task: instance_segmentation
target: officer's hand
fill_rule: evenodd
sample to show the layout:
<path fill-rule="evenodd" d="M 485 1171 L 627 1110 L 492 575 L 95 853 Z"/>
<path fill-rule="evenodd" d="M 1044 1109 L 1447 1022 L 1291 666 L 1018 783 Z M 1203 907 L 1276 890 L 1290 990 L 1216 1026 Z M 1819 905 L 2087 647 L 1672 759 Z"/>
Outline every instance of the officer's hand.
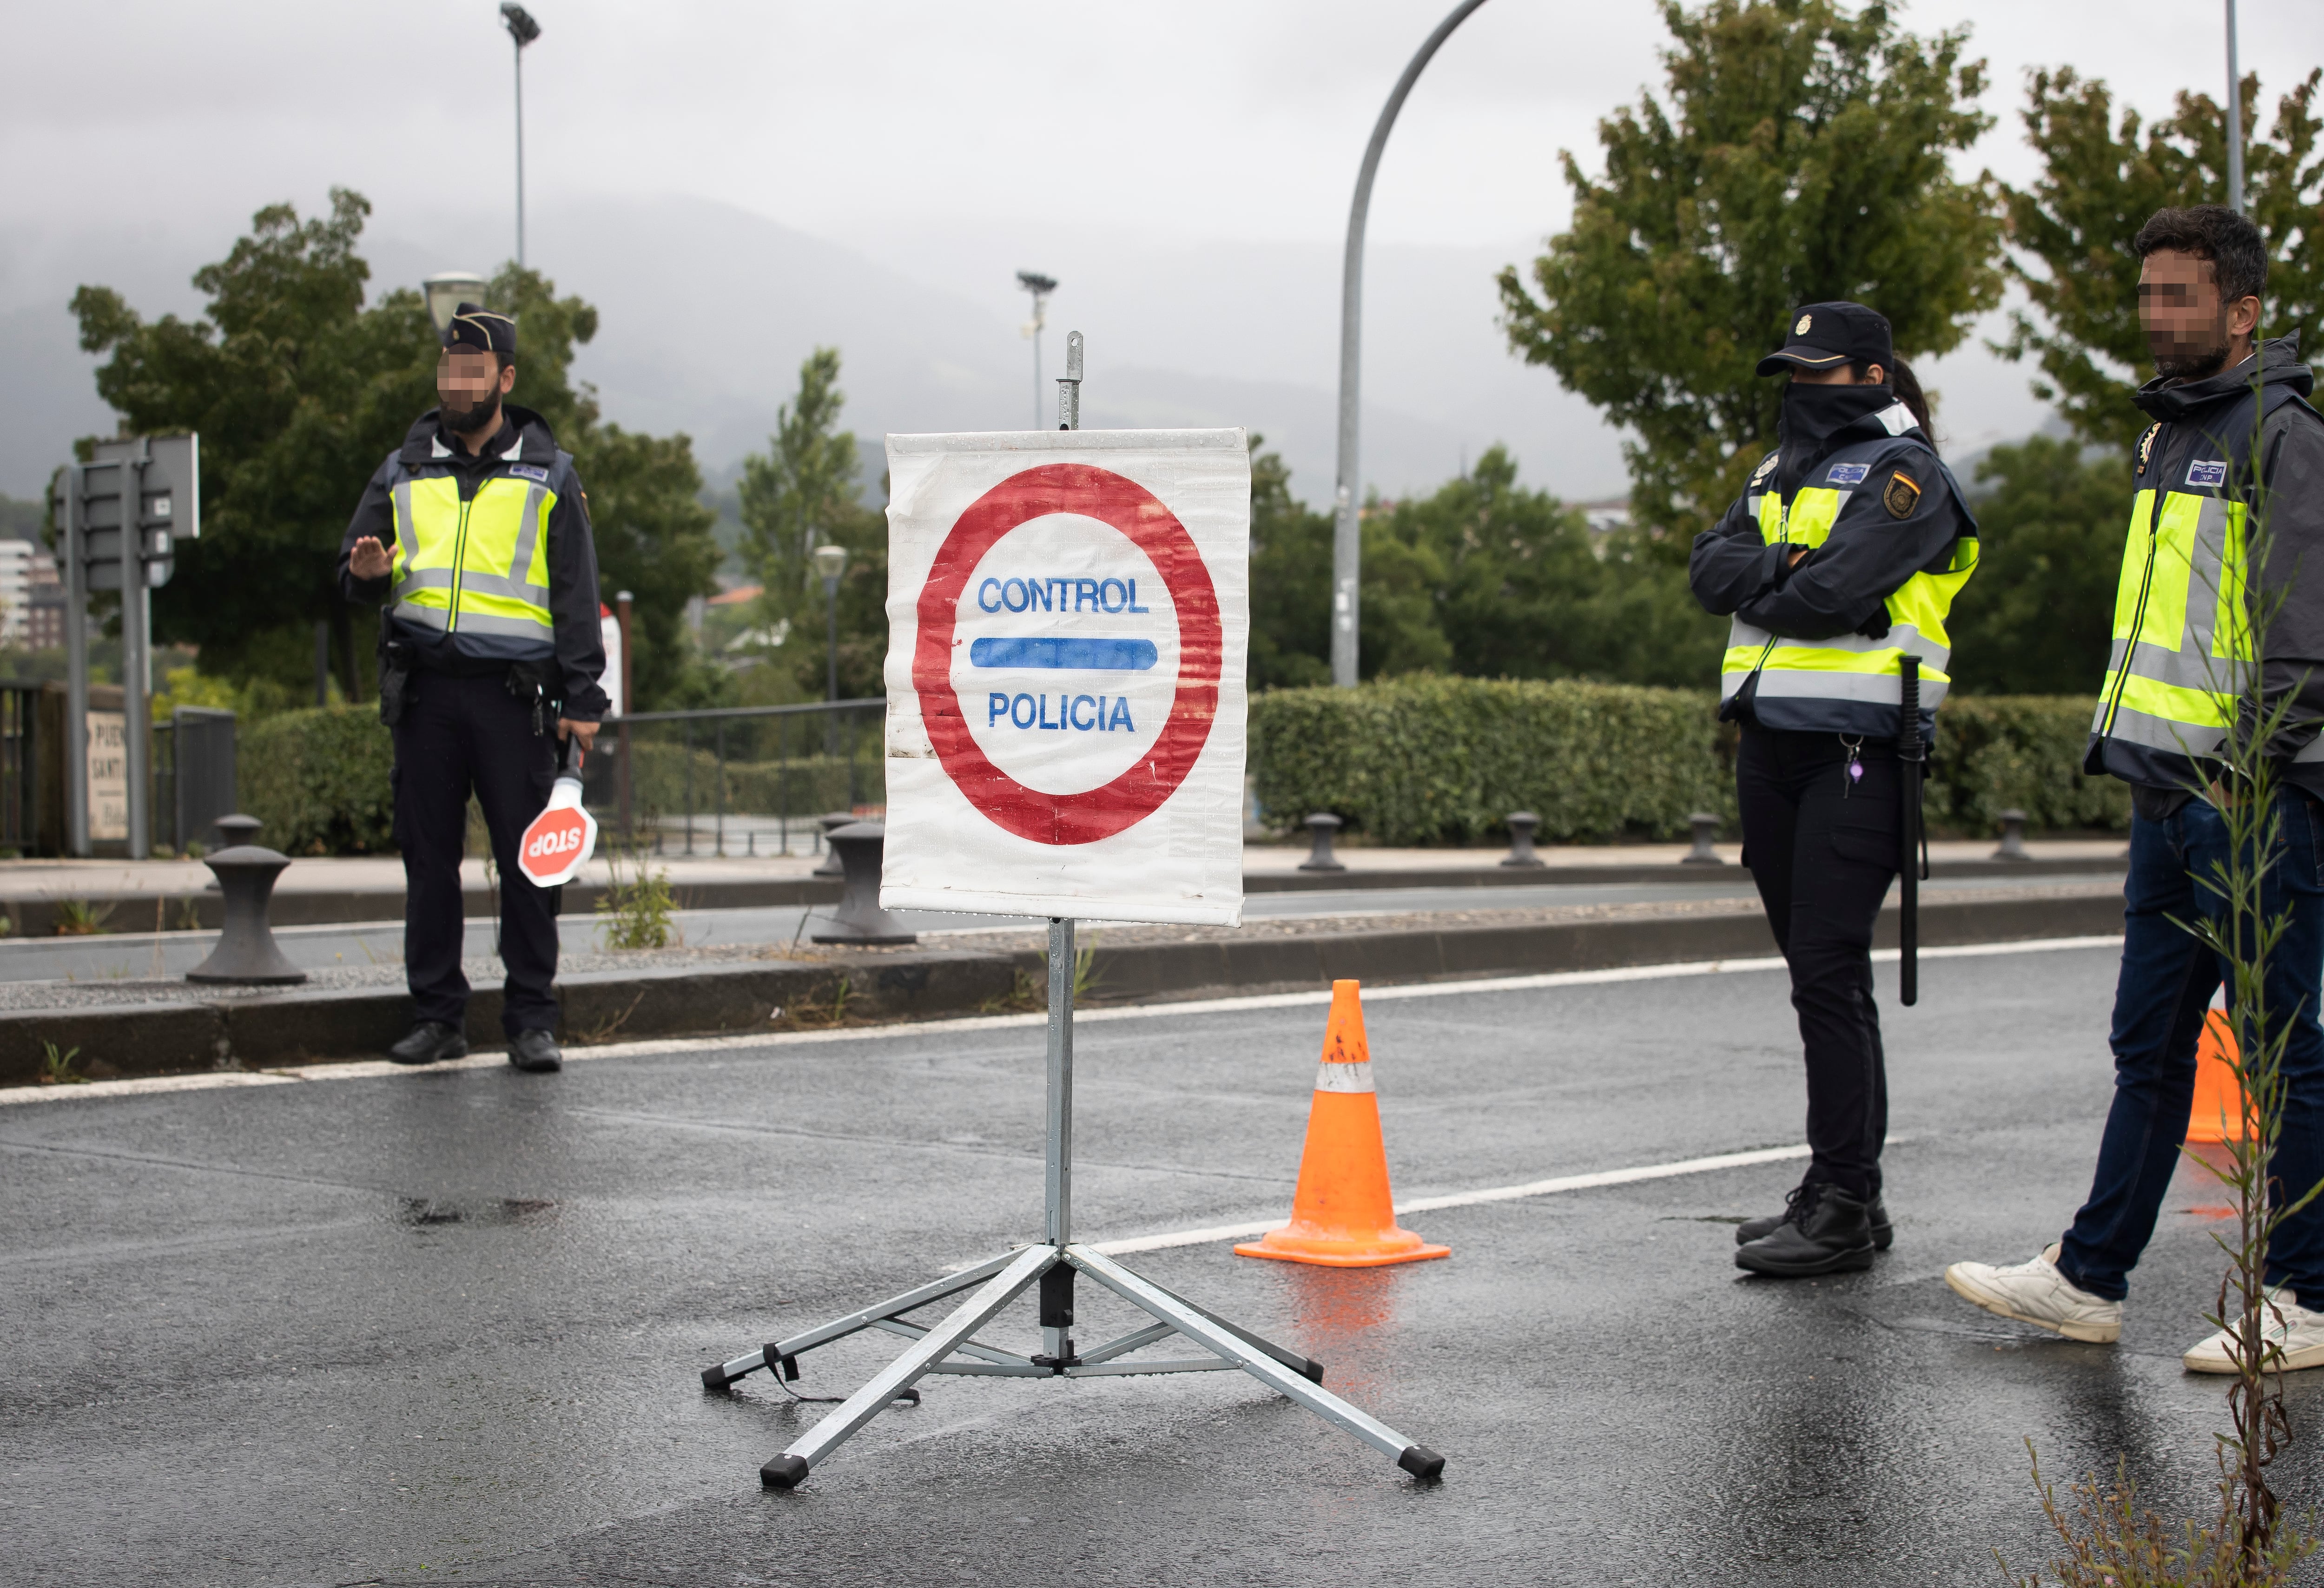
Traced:
<path fill-rule="evenodd" d="M 591 721 L 576 721 L 560 717 L 557 725 L 559 739 L 566 738 L 569 734 L 577 739 L 580 747 L 585 753 L 594 752 L 594 743 L 600 724 Z"/>
<path fill-rule="evenodd" d="M 357 578 L 371 580 L 386 577 L 392 570 L 392 559 L 377 537 L 364 536 L 357 540 L 351 549 L 349 565 L 351 573 Z"/>

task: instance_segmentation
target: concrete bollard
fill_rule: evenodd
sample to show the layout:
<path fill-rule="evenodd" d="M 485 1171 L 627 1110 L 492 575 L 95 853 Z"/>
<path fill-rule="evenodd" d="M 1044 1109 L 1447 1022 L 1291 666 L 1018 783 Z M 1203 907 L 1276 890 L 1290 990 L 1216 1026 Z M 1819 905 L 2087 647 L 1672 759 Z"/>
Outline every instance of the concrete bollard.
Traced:
<path fill-rule="evenodd" d="M 2002 827 L 2001 843 L 1990 858 L 1997 861 L 2016 862 L 2030 862 L 2033 857 L 2024 850 L 2024 831 L 2027 817 L 2026 813 L 2018 809 L 2006 809 L 1998 813 Z"/>
<path fill-rule="evenodd" d="M 826 846 L 825 858 L 809 875 L 817 878 L 837 879 L 844 877 L 844 868 L 838 852 L 829 842 L 832 834 L 841 827 L 854 824 L 857 818 L 850 812 L 834 812 L 816 818 L 822 828 Z"/>
<path fill-rule="evenodd" d="M 1344 872 L 1347 868 L 1333 856 L 1333 836 L 1343 825 L 1341 817 L 1328 813 L 1314 813 L 1305 819 L 1311 833 L 1312 844 L 1311 855 L 1296 869 L 1305 872 Z"/>
<path fill-rule="evenodd" d="M 822 928 L 812 934 L 812 941 L 821 945 L 894 946 L 915 944 L 917 936 L 878 903 L 884 847 L 884 823 L 864 820 L 834 827 L 826 836 L 844 870 L 844 884 L 841 904 Z"/>
<path fill-rule="evenodd" d="M 205 858 L 223 897 L 223 926 L 219 940 L 210 956 L 185 975 L 189 983 L 222 984 L 277 985 L 301 983 L 309 978 L 282 955 L 272 936 L 267 912 L 275 883 L 290 861 L 280 853 L 247 843 L 261 824 L 246 817 L 227 817 L 217 823 L 223 834 L 242 840 Z"/>
<path fill-rule="evenodd" d="M 1545 864 L 1535 853 L 1535 835 L 1539 824 L 1539 817 L 1535 813 L 1522 811 L 1510 814 L 1505 820 L 1511 835 L 1511 852 L 1499 863 L 1502 867 L 1521 868 L 1538 868 Z"/>
<path fill-rule="evenodd" d="M 1692 850 L 1679 863 L 1685 864 L 1724 864 L 1714 845 L 1721 820 L 1715 815 L 1697 812 L 1688 817 L 1692 832 Z"/>

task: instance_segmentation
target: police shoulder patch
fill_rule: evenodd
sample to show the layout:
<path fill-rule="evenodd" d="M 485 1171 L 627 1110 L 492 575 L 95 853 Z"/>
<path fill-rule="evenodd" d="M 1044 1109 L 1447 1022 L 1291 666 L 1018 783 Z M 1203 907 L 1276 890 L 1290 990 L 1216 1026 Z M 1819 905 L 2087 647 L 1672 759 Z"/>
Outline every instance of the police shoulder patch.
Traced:
<path fill-rule="evenodd" d="M 2185 482 L 2189 486 L 2221 486 L 2227 483 L 2227 465 L 2225 460 L 2190 460 Z"/>
<path fill-rule="evenodd" d="M 2151 459 L 2153 447 L 2162 427 L 2158 422 L 2150 426 L 2141 438 L 2137 445 L 2135 475 L 2144 476 Z"/>
<path fill-rule="evenodd" d="M 549 472 L 542 466 L 519 464 L 512 464 L 507 468 L 510 475 L 546 484 Z"/>
<path fill-rule="evenodd" d="M 1916 507 L 1922 493 L 1920 485 L 1909 475 L 1900 469 L 1892 474 L 1884 490 L 1882 497 L 1883 505 L 1893 518 L 1901 520 L 1910 516 Z"/>
<path fill-rule="evenodd" d="M 1868 472 L 1868 465 L 1857 463 L 1853 464 L 1836 464 L 1831 466 L 1827 476 L 1829 482 L 1834 484 L 1854 485 L 1862 484 Z"/>
<path fill-rule="evenodd" d="M 1757 468 L 1750 478 L 1750 485 L 1756 486 L 1762 483 L 1776 467 L 1781 455 L 1779 451 L 1768 455 Z"/>

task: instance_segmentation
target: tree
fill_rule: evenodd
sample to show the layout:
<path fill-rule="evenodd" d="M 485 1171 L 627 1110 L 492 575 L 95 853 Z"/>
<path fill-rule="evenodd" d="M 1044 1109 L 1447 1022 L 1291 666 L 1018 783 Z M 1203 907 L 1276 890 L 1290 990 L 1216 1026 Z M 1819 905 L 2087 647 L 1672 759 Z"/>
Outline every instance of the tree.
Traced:
<path fill-rule="evenodd" d="M 861 502 L 860 454 L 855 436 L 835 427 L 845 400 L 838 386 L 842 358 L 836 348 L 818 347 L 801 364 L 798 395 L 780 408 L 769 451 L 746 457 L 738 494 L 744 535 L 740 553 L 762 586 L 760 605 L 766 631 L 779 637 L 769 659 L 778 700 L 816 699 L 825 696 L 827 651 L 825 596 L 811 557 L 817 545 L 840 545 L 851 553 L 838 595 L 840 687 L 842 698 L 881 695 L 887 639 L 885 519 Z"/>
<path fill-rule="evenodd" d="M 1754 376 L 1756 361 L 1781 340 L 1799 303 L 1845 299 L 1866 302 L 1890 319 L 1900 355 L 1941 354 L 1961 342 L 1970 319 L 2000 300 L 1999 222 L 1991 177 L 1959 181 L 1948 169 L 1949 152 L 1968 149 L 1992 122 L 1974 106 L 1984 87 L 1983 63 L 1960 61 L 1966 32 L 1952 30 L 1926 42 L 1897 28 L 1879 4 L 1852 13 L 1836 0 L 1711 0 L 1695 9 L 1665 0 L 1668 111 L 1651 95 L 1600 124 L 1607 174 L 1591 181 L 1569 152 L 1563 166 L 1575 201 L 1572 223 L 1531 266 L 1533 291 L 1512 265 L 1499 274 L 1504 327 L 1513 346 L 1637 434 L 1626 448 L 1642 552 L 1683 562 L 1692 535 L 1716 520 L 1775 439 L 1782 383 Z"/>
<path fill-rule="evenodd" d="M 2133 108 L 2116 114 L 2107 85 L 2062 68 L 2033 74 L 2023 116 L 2029 140 L 2043 159 L 2043 177 L 2025 190 L 2003 187 L 2012 246 L 2009 274 L 2024 286 L 2032 310 L 2014 313 L 2011 336 L 1996 349 L 2015 360 L 2033 356 L 2044 375 L 2034 386 L 2086 441 L 2126 448 L 2149 421 L 2130 401 L 2152 361 L 2137 317 L 2135 288 L 2141 266 L 2130 245 L 2144 222 L 2161 208 L 2226 202 L 2224 110 L 2211 97 L 2181 92 L 2172 115 L 2146 126 Z M 2242 79 L 2247 211 L 2268 242 L 2270 261 L 2263 328 L 2270 337 L 2297 331 L 2311 354 L 2324 328 L 2324 241 L 2316 219 L 2324 204 L 2324 158 L 2319 158 L 2318 89 L 2324 69 L 2316 69 L 2278 102 L 2272 131 L 2257 136 L 2261 96 L 2256 73 Z"/>
<path fill-rule="evenodd" d="M 1973 503 L 1980 529 L 1980 566 L 1948 623 L 1956 660 L 1949 669 L 1956 688 L 1967 693 L 2089 695 L 2100 687 L 2111 640 L 2115 587 L 2127 509 L 2126 470 L 2119 454 L 2055 438 L 2036 437 L 2018 445 L 1997 448 L 1979 465 L 1977 478 L 1993 488 Z"/>
<path fill-rule="evenodd" d="M 1278 453 L 1261 451 L 1265 438 L 1254 432 L 1250 439 L 1252 475 L 1250 580 L 1250 623 L 1247 679 L 1252 688 L 1318 685 L 1330 682 L 1329 576 L 1333 523 L 1328 515 L 1310 509 L 1290 492 L 1290 471 Z"/>
<path fill-rule="evenodd" d="M 312 623 L 332 623 L 345 693 L 356 698 L 370 660 L 371 614 L 353 614 L 338 598 L 335 561 L 348 518 L 370 475 L 435 401 L 436 337 L 419 293 L 401 289 L 364 306 L 369 268 L 355 250 L 369 205 L 358 193 L 334 189 L 329 217 L 303 222 L 288 204 L 263 208 L 227 256 L 193 277 L 210 301 L 199 319 L 144 322 L 115 291 L 83 285 L 71 300 L 84 349 L 110 355 L 97 372 L 97 391 L 120 415 L 124 433 L 198 430 L 203 439 L 204 534 L 179 549 L 176 574 L 153 604 L 156 638 L 198 646 L 206 672 L 248 681 L 266 678 L 301 689 L 310 667 Z M 595 336 L 597 311 L 577 299 L 558 299 L 547 278 L 512 266 L 501 272 L 487 297 L 523 324 L 516 402 L 540 411 L 594 491 L 598 548 L 607 591 L 628 586 L 641 597 L 637 671 L 642 702 L 683 669 L 678 616 L 690 595 L 710 591 L 717 556 L 687 439 L 636 437 L 600 422 L 595 392 L 569 380 L 573 347 Z"/>

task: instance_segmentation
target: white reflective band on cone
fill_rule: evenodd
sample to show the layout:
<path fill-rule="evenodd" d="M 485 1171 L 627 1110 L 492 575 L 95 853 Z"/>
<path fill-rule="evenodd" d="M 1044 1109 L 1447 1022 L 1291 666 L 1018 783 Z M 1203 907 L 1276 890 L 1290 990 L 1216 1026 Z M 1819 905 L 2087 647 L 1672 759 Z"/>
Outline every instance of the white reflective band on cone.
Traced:
<path fill-rule="evenodd" d="M 1369 1063 L 1338 1063 L 1325 1062 L 1321 1064 L 1315 1090 L 1320 1093 L 1370 1094 L 1375 1091 Z"/>

